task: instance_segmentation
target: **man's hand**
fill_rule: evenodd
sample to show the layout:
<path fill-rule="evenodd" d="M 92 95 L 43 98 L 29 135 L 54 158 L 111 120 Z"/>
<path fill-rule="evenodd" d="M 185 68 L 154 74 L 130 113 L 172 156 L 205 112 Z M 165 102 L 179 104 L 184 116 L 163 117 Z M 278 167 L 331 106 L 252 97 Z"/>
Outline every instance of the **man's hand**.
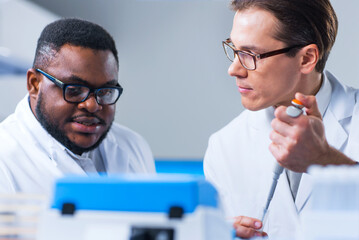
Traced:
<path fill-rule="evenodd" d="M 271 123 L 273 130 L 270 135 L 272 142 L 269 147 L 270 150 L 281 166 L 296 172 L 305 172 L 310 165 L 315 164 L 325 165 L 326 156 L 330 149 L 330 147 L 326 140 L 324 128 L 321 115 L 318 108 L 315 96 L 308 96 L 298 93 L 294 96 L 305 106 L 304 110 L 307 115 L 302 115 L 296 118 L 291 117 L 286 114 L 286 107 L 282 106 L 278 107 L 275 111 L 275 118 Z"/>
<path fill-rule="evenodd" d="M 262 223 L 261 221 L 257 219 L 244 216 L 238 216 L 240 217 L 236 217 L 233 226 L 236 231 L 236 236 L 242 238 L 261 237 L 267 236 L 267 233 L 260 231 L 261 227 L 262 227 Z"/>
<path fill-rule="evenodd" d="M 326 139 L 322 117 L 319 111 L 315 96 L 306 96 L 300 93 L 296 93 L 295 98 L 302 102 L 305 108 L 304 109 L 307 115 L 302 115 L 296 118 L 292 118 L 286 114 L 286 107 L 282 106 L 278 107 L 275 111 L 275 118 L 271 123 L 273 130 L 270 135 L 272 142 L 269 147 L 269 149 L 280 165 L 290 170 L 297 172 L 306 172 L 308 167 L 313 164 L 325 165 L 332 164 L 336 165 L 345 164 L 352 165 L 357 163 L 346 156 L 345 155 L 329 145 Z"/>

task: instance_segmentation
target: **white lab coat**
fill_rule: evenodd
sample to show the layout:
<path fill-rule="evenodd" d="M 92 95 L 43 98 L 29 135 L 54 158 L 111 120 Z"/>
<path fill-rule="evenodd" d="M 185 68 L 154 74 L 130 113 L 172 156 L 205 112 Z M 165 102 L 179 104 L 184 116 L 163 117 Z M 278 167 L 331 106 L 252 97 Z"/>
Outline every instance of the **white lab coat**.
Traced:
<path fill-rule="evenodd" d="M 33 114 L 30 108 L 27 95 L 17 106 L 14 114 L 11 115 L 0 124 L 0 193 L 25 192 L 50 194 L 55 179 L 66 174 L 78 174 L 82 175 L 91 174 L 98 174 L 98 168 L 104 170 L 106 174 L 125 173 L 151 173 L 155 172 L 154 162 L 152 153 L 147 143 L 141 136 L 129 129 L 114 122 L 108 134 L 99 147 L 80 156 L 72 153 L 57 141 L 42 127 Z"/>
<path fill-rule="evenodd" d="M 265 205 L 272 180 L 272 172 L 275 160 L 269 150 L 270 141 L 269 136 L 271 129 L 270 123 L 274 117 L 274 108 L 270 107 L 256 112 L 246 110 L 221 130 L 213 134 L 210 138 L 208 148 L 204 160 L 204 171 L 207 179 L 213 183 L 219 191 L 225 212 L 228 217 L 241 216 L 239 215 L 261 218 L 263 209 Z M 327 71 L 322 86 L 316 96 L 319 108 L 323 116 L 327 140 L 329 144 L 355 158 L 359 158 L 354 152 L 358 150 L 359 132 L 351 132 L 351 126 L 353 110 L 357 101 L 357 90 L 343 86 Z M 298 215 L 306 209 L 308 199 L 311 192 L 311 176 L 305 173 L 302 176 L 295 202 L 294 202 L 286 175 L 282 174 L 278 182 L 277 188 L 270 206 L 267 222 L 264 228 L 271 239 L 293 239 L 300 221 Z"/>

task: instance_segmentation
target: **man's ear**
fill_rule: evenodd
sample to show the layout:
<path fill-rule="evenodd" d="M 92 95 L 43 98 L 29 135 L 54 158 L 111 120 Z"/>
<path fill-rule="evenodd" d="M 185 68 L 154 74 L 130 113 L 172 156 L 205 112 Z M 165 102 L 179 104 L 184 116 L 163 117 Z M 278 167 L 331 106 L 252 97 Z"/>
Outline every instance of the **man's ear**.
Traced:
<path fill-rule="evenodd" d="M 39 74 L 37 74 L 36 70 L 33 68 L 32 68 L 27 71 L 27 88 L 30 98 L 34 100 L 35 99 L 37 99 L 37 94 L 38 96 L 41 81 L 42 80 L 38 78 Z"/>
<path fill-rule="evenodd" d="M 311 44 L 302 48 L 300 51 L 302 57 L 301 58 L 301 72 L 305 74 L 309 74 L 310 73 L 314 70 L 317 63 L 320 57 L 318 46 L 315 44 Z"/>

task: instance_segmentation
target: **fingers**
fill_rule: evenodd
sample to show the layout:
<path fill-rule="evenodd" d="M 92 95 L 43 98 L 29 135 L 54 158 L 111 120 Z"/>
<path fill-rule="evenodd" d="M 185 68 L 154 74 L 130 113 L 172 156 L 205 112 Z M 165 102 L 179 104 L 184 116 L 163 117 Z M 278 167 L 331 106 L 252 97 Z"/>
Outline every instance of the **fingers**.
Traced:
<path fill-rule="evenodd" d="M 277 161 L 280 165 L 286 168 L 289 168 L 288 163 L 285 161 L 289 155 L 289 153 L 288 149 L 279 144 L 276 144 L 272 143 L 269 145 L 269 149 L 272 154 Z"/>
<path fill-rule="evenodd" d="M 269 149 L 272 154 L 277 161 L 279 163 L 280 163 L 281 157 L 282 154 L 280 153 L 282 152 L 281 149 L 280 145 L 276 144 L 274 144 L 273 142 L 269 145 Z"/>
<path fill-rule="evenodd" d="M 316 97 L 311 95 L 305 95 L 299 92 L 295 94 L 295 98 L 302 102 L 305 108 L 307 115 L 311 115 L 319 118 L 322 119 L 321 113 L 320 113 L 316 99 Z"/>
<path fill-rule="evenodd" d="M 243 216 L 238 216 L 240 217 L 236 217 L 235 220 L 234 225 L 241 225 L 246 227 L 250 227 L 256 229 L 260 229 L 262 226 L 262 224 L 260 220 L 254 218 Z"/>
<path fill-rule="evenodd" d="M 262 237 L 267 236 L 267 233 L 263 232 L 248 228 L 241 226 L 240 226 L 234 230 L 236 230 L 236 236 L 241 238 L 243 239 L 255 237 Z"/>
<path fill-rule="evenodd" d="M 279 116 L 283 113 L 278 113 L 278 117 L 274 118 L 271 123 L 271 126 L 275 133 L 277 133 L 283 136 L 289 136 L 293 133 L 292 132 L 291 126 L 294 125 L 294 121 L 289 117 L 289 119 L 287 119 L 287 116 Z M 270 135 L 271 140 L 275 140 L 274 136 Z"/>
<path fill-rule="evenodd" d="M 295 98 L 300 101 L 304 105 L 306 114 L 309 116 L 313 116 L 322 119 L 321 113 L 320 113 L 316 99 L 316 97 L 311 95 L 305 95 L 299 92 L 295 94 Z M 295 124 L 297 122 L 296 118 L 290 117 L 286 112 L 286 107 L 282 106 L 279 106 L 275 111 L 275 115 L 278 119 L 287 123 L 291 125 Z"/>
<path fill-rule="evenodd" d="M 270 139 L 274 145 L 279 146 L 283 146 L 288 147 L 288 146 L 290 142 L 289 142 L 291 139 L 282 134 L 279 133 L 275 131 L 272 131 L 270 134 Z"/>
<path fill-rule="evenodd" d="M 243 238 L 250 238 L 256 236 L 266 236 L 268 235 L 264 232 L 260 231 L 262 224 L 260 220 L 253 218 L 242 216 L 240 216 L 236 218 L 234 223 L 233 226 L 235 228 L 237 236 Z"/>
<path fill-rule="evenodd" d="M 286 112 L 287 107 L 283 106 L 277 107 L 275 111 L 275 117 L 272 121 L 271 125 L 273 130 L 270 134 L 271 144 L 269 145 L 269 149 L 280 165 L 296 172 L 305 172 L 309 166 L 317 162 L 321 155 L 320 153 L 327 149 L 327 143 L 325 137 L 321 114 L 320 114 L 315 96 L 307 96 L 297 92 L 294 97 L 304 105 L 307 115 L 303 114 L 296 118 L 289 116 Z"/>
<path fill-rule="evenodd" d="M 287 107 L 283 106 L 278 106 L 280 107 L 277 107 L 274 114 L 275 114 L 275 119 L 280 121 L 281 122 L 286 123 L 290 125 L 293 125 L 297 122 L 299 121 L 297 120 L 303 116 L 300 116 L 296 118 L 294 118 L 288 115 L 286 112 Z"/>
<path fill-rule="evenodd" d="M 305 130 L 305 129 L 309 127 L 309 119 L 305 116 L 300 116 L 297 120 L 287 116 L 282 112 L 278 112 L 273 120 L 272 119 L 271 126 L 274 131 L 271 131 L 270 136 L 271 141 L 276 144 L 282 144 L 287 143 L 285 144 L 289 146 L 295 144 L 300 140 L 301 136 Z"/>

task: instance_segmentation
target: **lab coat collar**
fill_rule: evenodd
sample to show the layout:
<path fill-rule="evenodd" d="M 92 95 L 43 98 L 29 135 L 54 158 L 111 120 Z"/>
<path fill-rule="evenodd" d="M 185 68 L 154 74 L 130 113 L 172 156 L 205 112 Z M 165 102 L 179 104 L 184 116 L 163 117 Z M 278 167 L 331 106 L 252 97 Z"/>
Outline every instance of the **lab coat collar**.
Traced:
<path fill-rule="evenodd" d="M 110 130 L 105 138 L 98 148 L 83 154 L 80 156 L 74 154 L 49 134 L 37 120 L 32 111 L 28 99 L 28 93 L 23 100 L 21 100 L 16 109 L 15 114 L 17 114 L 17 118 L 20 119 L 26 130 L 31 136 L 38 148 L 48 155 L 48 159 L 60 170 L 60 173 L 69 173 L 73 174 L 86 175 L 86 171 L 74 160 L 78 159 L 87 161 L 86 160 L 94 155 L 98 156 L 101 155 L 104 169 L 108 174 L 123 172 L 136 171 L 136 169 L 140 169 L 141 166 L 134 166 L 138 161 L 130 161 L 129 153 L 118 144 L 115 134 Z M 92 170 L 90 174 L 92 174 Z"/>
<path fill-rule="evenodd" d="M 34 143 L 44 151 L 47 152 L 50 146 L 48 141 L 49 135 L 47 132 L 41 125 L 36 118 L 31 109 L 29 99 L 29 95 L 27 94 L 18 104 L 15 111 L 16 118 L 20 120 L 22 124 L 26 129 L 26 132 L 28 132 L 33 136 L 37 136 L 32 138 L 35 142 Z"/>
<path fill-rule="evenodd" d="M 268 135 L 271 129 L 270 123 L 274 118 L 274 114 L 275 108 L 273 107 L 268 107 L 268 108 L 257 111 L 246 110 L 250 112 L 248 116 L 249 127 L 250 125 L 252 129 L 262 132 L 260 133 L 262 134 L 266 134 Z"/>
<path fill-rule="evenodd" d="M 48 159 L 53 164 L 62 172 L 70 172 L 74 174 L 79 174 L 84 175 L 85 171 L 77 164 L 65 150 L 66 148 L 59 142 L 55 139 L 44 129 L 40 123 L 36 118 L 31 109 L 29 101 L 29 95 L 27 94 L 19 103 L 16 108 L 15 113 L 17 117 L 21 122 L 26 129 L 26 133 L 30 134 L 37 148 L 42 149 L 43 152 L 48 155 Z"/>
<path fill-rule="evenodd" d="M 337 95 L 345 94 L 345 87 L 341 84 L 338 81 L 330 72 L 326 71 L 324 75 L 324 80 L 321 88 L 316 96 L 318 104 L 318 106 L 323 118 L 323 122 L 328 126 L 330 125 L 332 129 L 334 129 L 337 131 L 326 131 L 326 137 L 329 144 L 337 149 L 341 149 L 348 137 L 348 134 L 340 123 L 340 120 L 352 116 L 352 110 L 354 107 L 354 101 L 344 101 Z M 299 187 L 297 197 L 295 202 L 298 212 L 300 212 L 306 204 L 310 196 L 312 189 L 312 178 L 308 173 L 303 173 Z M 335 99 L 334 101 L 330 101 L 330 99 Z"/>
<path fill-rule="evenodd" d="M 311 181 L 311 176 L 303 172 L 300 182 L 295 202 L 296 208 L 298 212 L 298 213 L 302 210 L 309 198 L 312 190 Z M 320 89 L 316 95 L 316 98 L 319 110 L 323 117 L 327 114 L 327 111 L 329 103 L 331 98 L 332 92 L 332 86 L 327 77 L 324 73 L 323 76 L 323 81 Z"/>
<path fill-rule="evenodd" d="M 329 103 L 331 98 L 332 86 L 328 79 L 328 78 L 324 73 L 323 75 L 323 81 L 321 86 L 317 94 L 316 93 L 316 98 L 319 110 L 322 116 L 324 116 L 328 107 Z"/>
<path fill-rule="evenodd" d="M 324 124 L 330 123 L 331 127 L 337 131 L 326 131 L 326 136 L 327 140 L 331 145 L 337 149 L 341 149 L 343 145 L 346 141 L 348 137 L 347 133 L 341 124 L 341 121 L 344 119 L 352 116 L 355 100 L 354 101 L 355 95 L 353 94 L 349 94 L 347 87 L 343 86 L 329 71 L 325 71 L 325 80 L 323 84 L 322 89 L 318 92 L 317 97 L 318 104 L 320 111 L 322 115 Z M 343 94 L 347 94 L 348 96 L 354 99 L 349 101 L 347 97 L 344 101 L 344 98 L 338 97 Z M 330 99 L 335 99 L 334 101 L 330 101 Z"/>
<path fill-rule="evenodd" d="M 355 96 L 354 94 L 350 94 L 350 96 L 348 93 L 351 89 L 348 87 L 343 85 L 337 80 L 335 76 L 328 71 L 325 71 L 325 75 L 326 77 L 333 87 L 332 92 L 332 97 L 336 99 L 337 100 L 331 102 L 329 107 L 333 113 L 334 117 L 339 121 L 352 116 L 354 107 L 356 101 L 354 100 Z M 349 102 L 348 99 L 344 100 L 343 98 L 338 98 L 337 96 L 342 94 L 348 94 L 348 96 L 352 98 Z"/>

